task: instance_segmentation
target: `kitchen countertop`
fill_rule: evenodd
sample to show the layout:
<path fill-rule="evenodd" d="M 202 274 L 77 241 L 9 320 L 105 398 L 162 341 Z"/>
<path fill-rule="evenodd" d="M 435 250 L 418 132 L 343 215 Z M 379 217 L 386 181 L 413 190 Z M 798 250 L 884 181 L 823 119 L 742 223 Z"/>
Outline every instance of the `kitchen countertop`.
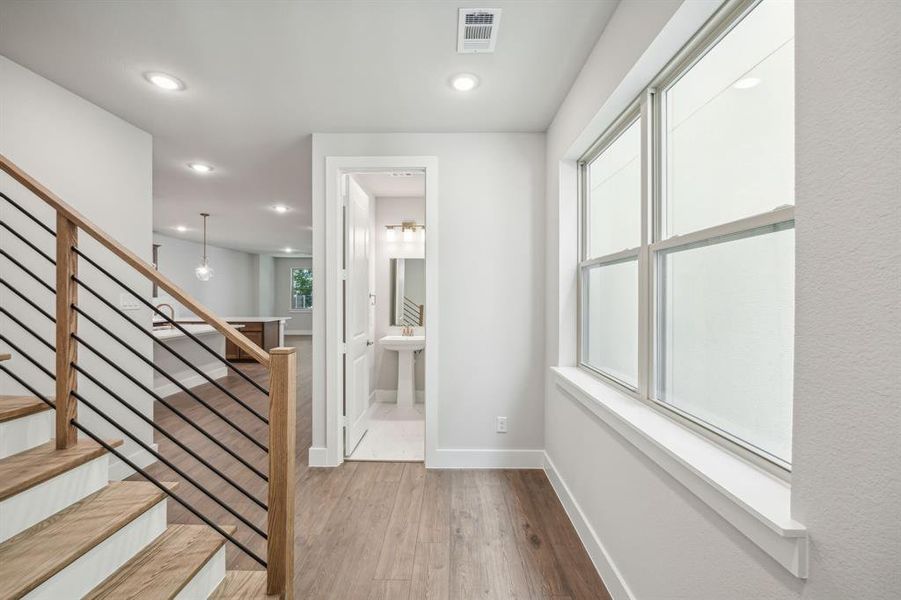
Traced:
<path fill-rule="evenodd" d="M 234 322 L 243 323 L 269 322 L 278 321 L 284 322 L 291 319 L 291 317 L 278 317 L 274 316 L 268 317 L 259 316 L 253 317 L 238 317 L 230 316 L 228 317 L 219 317 L 223 320 L 230 323 Z M 175 320 L 184 323 L 197 323 L 202 322 L 202 319 L 196 318 L 179 318 Z"/>
<path fill-rule="evenodd" d="M 187 335 L 175 327 L 167 328 L 154 329 L 152 333 L 158 342 L 167 341 L 182 338 L 187 338 Z M 195 336 L 204 335 L 211 333 L 218 333 L 214 327 L 206 324 L 183 322 L 182 327 L 188 332 Z M 239 330 L 242 326 L 236 326 Z"/>

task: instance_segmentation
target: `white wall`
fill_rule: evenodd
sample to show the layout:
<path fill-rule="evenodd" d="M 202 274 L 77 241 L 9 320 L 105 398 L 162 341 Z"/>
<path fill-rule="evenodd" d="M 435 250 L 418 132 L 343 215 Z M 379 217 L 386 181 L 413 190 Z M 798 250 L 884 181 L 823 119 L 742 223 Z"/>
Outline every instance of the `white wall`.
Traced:
<path fill-rule="evenodd" d="M 623 597 L 642 599 L 701 598 L 839 600 L 849 598 L 885 599 L 897 597 L 901 576 L 895 566 L 901 543 L 898 460 L 901 456 L 901 408 L 892 397 L 898 388 L 901 357 L 898 298 L 901 262 L 896 242 L 901 213 L 897 199 L 901 187 L 899 93 L 901 11 L 895 2 L 852 3 L 799 1 L 796 10 L 796 305 L 792 516 L 808 528 L 811 542 L 810 575 L 806 581 L 795 578 L 659 467 L 560 389 L 550 385 L 546 402 L 545 448 L 618 573 Z M 575 219 L 574 160 L 650 79 L 706 17 L 717 3 L 625 1 L 621 3 L 548 132 L 548 363 L 575 365 Z"/>
<path fill-rule="evenodd" d="M 255 266 L 255 275 L 257 283 L 256 313 L 261 316 L 268 316 L 276 314 L 276 302 L 274 286 L 275 268 L 275 259 L 273 256 L 256 254 L 253 259 Z"/>
<path fill-rule="evenodd" d="M 439 164 L 439 268 L 440 338 L 438 444 L 439 449 L 543 449 L 543 395 L 544 299 L 542 294 L 544 243 L 544 134 L 314 134 L 313 147 L 314 270 L 322 271 L 325 261 L 325 240 L 322 232 L 325 210 L 325 156 L 436 156 Z M 324 361 L 316 359 L 325 355 L 325 336 L 314 334 L 313 447 L 325 445 Z M 508 416 L 510 433 L 495 434 L 495 416 Z M 315 331 L 324 333 L 327 310 L 314 312 Z M 326 310 L 335 300 L 321 293 L 316 302 L 326 302 Z M 481 299 L 477 306 L 471 300 L 475 294 Z"/>
<path fill-rule="evenodd" d="M 115 239 L 149 262 L 152 252 L 152 140 L 148 134 L 7 59 L 0 56 L 0 151 Z M 143 414 L 152 416 L 152 401 L 86 351 L 80 350 L 79 363 L 129 401 Z M 80 318 L 79 333 L 148 386 L 153 384 L 150 369 Z M 153 442 L 152 430 L 80 375 L 79 390 L 148 444 Z M 102 320 L 146 357 L 152 357 L 152 342 L 82 291 L 79 305 Z M 79 247 L 149 299 L 151 292 L 150 284 L 82 233 Z M 0 264 L 2 276 L 52 313 L 54 309 L 53 295 L 30 281 L 5 259 Z M 51 237 L 26 220 L 5 202 L 0 200 L 1 217 L 53 256 L 56 249 Z M 35 328 L 47 340 L 54 341 L 53 326 L 5 289 L 0 289 L 1 304 Z M 44 204 L 4 175 L 0 175 L 0 189 L 55 228 L 55 215 Z M 55 270 L 8 234 L 2 233 L 3 248 L 22 259 L 53 286 Z M 4 318 L 1 329 L 53 371 L 53 356 Z M 107 299 L 118 305 L 121 290 L 81 260 L 79 275 Z M 53 386 L 45 376 L 18 357 L 6 364 L 44 392 L 50 392 Z M 90 429 L 107 438 L 124 438 L 83 405 L 77 418 Z M 153 461 L 130 440 L 122 449 L 143 466 Z M 149 308 L 128 313 L 146 327 L 151 323 Z M 0 381 L 3 393 L 14 393 L 19 390 L 5 375 Z M 121 477 L 124 473 L 114 460 L 114 474 Z"/>
<path fill-rule="evenodd" d="M 418 238 L 411 242 L 403 242 L 401 234 L 397 234 L 394 241 L 387 241 L 385 225 L 401 224 L 404 220 L 413 220 L 421 224 L 425 224 L 425 198 L 399 198 L 375 197 L 374 248 L 373 258 L 376 301 L 374 309 L 374 339 L 375 343 L 374 378 L 373 385 L 376 390 L 397 390 L 398 360 L 398 352 L 385 350 L 377 341 L 385 335 L 400 333 L 400 328 L 391 326 L 391 316 L 393 309 L 391 302 L 391 258 L 425 258 L 425 243 Z M 414 370 L 416 390 L 425 390 L 424 367 L 424 350 L 416 359 Z M 421 288 L 425 290 L 424 281 Z"/>
<path fill-rule="evenodd" d="M 258 260 L 254 254 L 207 245 L 207 257 L 215 275 L 208 281 L 204 282 L 197 279 L 193 269 L 199 264 L 203 251 L 202 244 L 155 233 L 153 237 L 155 243 L 161 244 L 158 255 L 159 271 L 202 304 L 220 316 L 252 316 L 258 314 L 259 274 Z M 162 291 L 158 302 L 167 302 L 173 305 L 178 317 L 187 317 L 193 314 Z"/>
<path fill-rule="evenodd" d="M 298 268 L 307 269 L 312 268 L 312 258 L 298 258 L 276 257 L 274 261 L 274 277 L 273 288 L 275 292 L 273 315 L 283 317 L 291 317 L 286 323 L 286 331 L 310 333 L 312 328 L 313 311 L 291 311 L 291 279 L 290 272 L 292 268 Z M 314 271 L 314 281 L 316 276 Z"/>

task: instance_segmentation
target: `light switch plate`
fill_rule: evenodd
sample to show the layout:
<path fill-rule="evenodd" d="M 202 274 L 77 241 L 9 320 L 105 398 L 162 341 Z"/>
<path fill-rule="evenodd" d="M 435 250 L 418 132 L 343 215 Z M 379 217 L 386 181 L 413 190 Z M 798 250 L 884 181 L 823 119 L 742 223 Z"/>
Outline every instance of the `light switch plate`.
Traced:
<path fill-rule="evenodd" d="M 120 301 L 119 305 L 121 309 L 125 310 L 130 311 L 140 310 L 141 304 L 137 298 L 132 295 L 128 293 L 120 293 Z"/>

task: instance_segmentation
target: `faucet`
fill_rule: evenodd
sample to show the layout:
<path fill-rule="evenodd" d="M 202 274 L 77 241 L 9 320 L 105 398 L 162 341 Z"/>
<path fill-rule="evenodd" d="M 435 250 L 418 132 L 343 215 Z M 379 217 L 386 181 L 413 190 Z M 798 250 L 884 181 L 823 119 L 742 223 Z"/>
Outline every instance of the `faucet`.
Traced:
<path fill-rule="evenodd" d="M 162 303 L 157 305 L 157 309 L 160 310 L 164 307 L 169 308 L 169 317 L 171 321 L 175 321 L 175 312 L 173 306 L 167 303 Z M 168 328 L 172 328 L 173 326 L 171 322 L 166 322 L 162 327 Z"/>
<path fill-rule="evenodd" d="M 407 325 L 402 328 L 402 336 L 412 336 L 414 332 L 414 330 L 412 326 Z"/>

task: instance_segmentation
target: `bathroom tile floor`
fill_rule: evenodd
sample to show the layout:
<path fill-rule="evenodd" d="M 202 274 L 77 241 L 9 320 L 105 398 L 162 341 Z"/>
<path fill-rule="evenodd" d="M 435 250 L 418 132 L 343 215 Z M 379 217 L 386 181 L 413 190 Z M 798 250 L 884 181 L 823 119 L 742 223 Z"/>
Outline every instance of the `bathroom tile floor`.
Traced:
<path fill-rule="evenodd" d="M 369 409 L 369 427 L 362 439 L 348 459 L 354 461 L 424 461 L 424 404 L 416 404 L 412 407 L 400 407 L 393 403 L 374 403 Z"/>

